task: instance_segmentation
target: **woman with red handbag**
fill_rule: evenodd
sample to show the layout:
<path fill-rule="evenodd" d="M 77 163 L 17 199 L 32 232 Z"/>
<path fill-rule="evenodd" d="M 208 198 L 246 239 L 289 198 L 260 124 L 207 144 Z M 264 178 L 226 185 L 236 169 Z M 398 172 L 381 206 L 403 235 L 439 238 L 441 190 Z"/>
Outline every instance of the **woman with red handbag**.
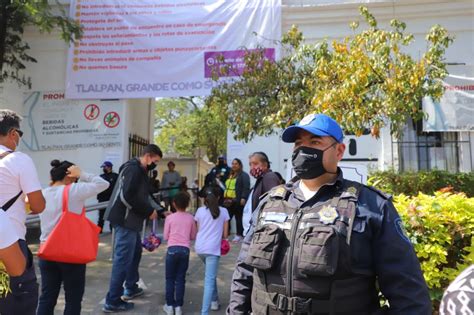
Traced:
<path fill-rule="evenodd" d="M 41 226 L 41 233 L 40 240 L 43 246 L 63 216 L 63 211 L 68 211 L 77 215 L 78 221 L 83 213 L 84 203 L 88 199 L 107 189 L 110 184 L 99 176 L 81 172 L 79 167 L 68 161 L 53 160 L 51 164 L 52 168 L 50 172 L 52 182 L 50 186 L 42 191 L 46 201 L 46 208 L 40 216 Z M 43 259 L 40 254 L 39 265 L 41 273 L 41 294 L 37 311 L 37 315 L 48 315 L 53 314 L 62 283 L 64 287 L 66 301 L 64 314 L 71 315 L 81 313 L 81 304 L 85 286 L 86 263 L 69 263 Z"/>

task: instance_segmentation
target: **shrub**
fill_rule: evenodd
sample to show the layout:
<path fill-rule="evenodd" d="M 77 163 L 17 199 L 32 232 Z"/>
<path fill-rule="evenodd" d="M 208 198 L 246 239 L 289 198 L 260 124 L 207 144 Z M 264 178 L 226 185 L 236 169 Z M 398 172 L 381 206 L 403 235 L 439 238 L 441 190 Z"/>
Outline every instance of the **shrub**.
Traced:
<path fill-rule="evenodd" d="M 0 298 L 1 298 L 7 295 L 7 292 L 8 294 L 10 290 L 9 283 L 9 277 L 4 268 L 4 266 L 2 262 L 0 260 Z"/>
<path fill-rule="evenodd" d="M 429 288 L 434 310 L 438 309 L 440 300 L 444 291 L 452 280 L 469 265 L 474 263 L 474 198 L 468 198 L 464 193 L 436 192 L 432 196 L 421 193 L 416 196 L 410 197 L 403 194 L 394 197 L 394 204 L 403 220 L 405 227 L 419 259 L 424 276 Z"/>
<path fill-rule="evenodd" d="M 432 194 L 436 191 L 445 187 L 452 187 L 453 191 L 458 192 L 463 192 L 469 197 L 474 197 L 474 172 L 466 173 L 450 173 L 446 171 L 435 170 L 429 171 L 411 172 L 397 173 L 392 170 L 388 171 L 377 171 L 369 175 L 368 184 L 388 193 L 396 195 L 403 194 L 411 196 L 415 196 L 420 192 L 427 194 Z"/>

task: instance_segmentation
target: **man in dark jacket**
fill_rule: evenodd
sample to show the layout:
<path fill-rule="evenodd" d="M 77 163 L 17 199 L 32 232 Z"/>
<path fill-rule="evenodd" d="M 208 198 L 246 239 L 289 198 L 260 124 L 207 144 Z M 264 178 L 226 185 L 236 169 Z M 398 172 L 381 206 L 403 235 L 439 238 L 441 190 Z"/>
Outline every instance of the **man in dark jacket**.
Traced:
<path fill-rule="evenodd" d="M 99 176 L 110 183 L 109 187 L 104 191 L 98 194 L 97 197 L 98 202 L 104 202 L 109 201 L 111 196 L 114 189 L 115 184 L 118 178 L 118 174 L 113 171 L 113 165 L 110 161 L 106 161 L 100 166 L 103 170 L 103 174 Z M 98 226 L 101 228 L 101 234 L 103 229 L 104 223 L 104 218 L 105 208 L 99 210 Z"/>
<path fill-rule="evenodd" d="M 150 202 L 149 193 L 149 184 L 147 170 L 153 169 L 162 157 L 162 152 L 157 145 L 151 144 L 144 148 L 140 157 L 132 159 L 121 166 L 119 179 L 112 195 L 108 218 L 114 229 L 114 250 L 112 271 L 109 288 L 103 309 L 104 312 L 110 313 L 131 310 L 135 305 L 127 301 L 144 294 L 143 289 L 139 288 L 137 284 L 139 277 L 138 269 L 142 252 L 140 231 L 146 218 L 157 219 L 157 211 Z M 125 289 L 122 287 L 125 281 Z"/>

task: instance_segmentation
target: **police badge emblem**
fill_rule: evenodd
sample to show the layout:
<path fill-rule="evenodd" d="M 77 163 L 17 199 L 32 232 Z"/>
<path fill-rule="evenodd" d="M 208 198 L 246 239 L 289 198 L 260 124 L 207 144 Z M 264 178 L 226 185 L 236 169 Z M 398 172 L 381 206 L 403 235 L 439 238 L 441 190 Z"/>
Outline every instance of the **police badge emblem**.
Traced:
<path fill-rule="evenodd" d="M 298 126 L 301 126 L 308 125 L 313 121 L 316 116 L 316 114 L 310 114 L 306 116 L 299 122 Z"/>
<path fill-rule="evenodd" d="M 352 186 L 348 188 L 347 191 L 348 192 L 354 195 L 356 194 L 357 190 L 354 186 Z"/>
<path fill-rule="evenodd" d="M 325 206 L 320 210 L 319 215 L 320 219 L 319 217 L 320 222 L 327 225 L 334 224 L 335 221 L 338 217 L 339 216 L 337 211 L 335 207 L 329 206 Z"/>

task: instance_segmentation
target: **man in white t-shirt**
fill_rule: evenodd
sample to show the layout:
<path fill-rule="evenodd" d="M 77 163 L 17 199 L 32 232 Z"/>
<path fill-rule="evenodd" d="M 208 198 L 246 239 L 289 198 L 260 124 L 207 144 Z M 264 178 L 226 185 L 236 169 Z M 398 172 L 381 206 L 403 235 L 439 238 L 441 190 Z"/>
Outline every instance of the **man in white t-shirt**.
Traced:
<path fill-rule="evenodd" d="M 4 265 L 8 274 L 11 276 L 18 276 L 22 274 L 25 270 L 26 260 L 18 244 L 18 239 L 15 235 L 8 216 L 4 211 L 0 211 L 0 260 Z"/>
<path fill-rule="evenodd" d="M 0 207 L 9 217 L 14 234 L 27 260 L 26 271 L 20 276 L 10 278 L 10 286 L 12 293 L 5 298 L 0 298 L 0 314 L 5 315 L 16 314 L 35 315 L 38 296 L 38 286 L 34 269 L 32 256 L 25 241 L 26 229 L 25 223 L 27 215 L 26 211 L 25 196 L 28 200 L 31 212 L 35 214 L 42 212 L 45 206 L 45 200 L 41 191 L 41 187 L 34 164 L 31 158 L 25 154 L 16 151 L 23 133 L 19 128 L 21 119 L 15 112 L 5 109 L 0 109 Z"/>

